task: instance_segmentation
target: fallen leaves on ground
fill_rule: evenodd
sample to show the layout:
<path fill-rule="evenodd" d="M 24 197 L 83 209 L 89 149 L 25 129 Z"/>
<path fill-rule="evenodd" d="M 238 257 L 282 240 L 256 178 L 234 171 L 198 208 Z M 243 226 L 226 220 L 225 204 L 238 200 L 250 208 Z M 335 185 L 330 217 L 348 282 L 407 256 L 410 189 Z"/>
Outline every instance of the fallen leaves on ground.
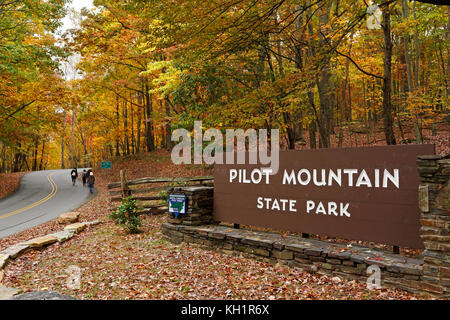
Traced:
<path fill-rule="evenodd" d="M 25 174 L 25 172 L 18 172 L 16 173 L 0 173 L 0 199 L 1 199 L 12 193 L 18 189 L 22 178 Z"/>
<path fill-rule="evenodd" d="M 337 281 L 331 276 L 307 273 L 299 269 L 277 265 L 237 256 L 233 256 L 205 249 L 197 245 L 189 244 L 174 245 L 166 241 L 160 231 L 160 226 L 167 218 L 163 216 L 147 216 L 144 222 L 143 232 L 136 235 L 125 234 L 120 228 L 109 222 L 93 229 L 84 237 L 37 252 L 30 252 L 19 258 L 7 267 L 4 283 L 8 286 L 19 287 L 26 291 L 54 290 L 83 299 L 414 299 L 414 296 L 400 290 L 384 289 L 371 291 L 363 284 L 343 279 Z M 80 267 L 82 272 L 80 290 L 68 289 L 66 283 L 69 275 L 66 271 L 71 264 Z"/>

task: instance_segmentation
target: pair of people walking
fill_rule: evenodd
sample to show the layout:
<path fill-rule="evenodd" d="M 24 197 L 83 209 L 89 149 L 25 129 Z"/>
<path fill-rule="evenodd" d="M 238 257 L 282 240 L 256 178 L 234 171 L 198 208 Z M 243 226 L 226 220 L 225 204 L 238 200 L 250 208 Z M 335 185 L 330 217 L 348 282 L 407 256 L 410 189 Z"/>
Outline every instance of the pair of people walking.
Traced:
<path fill-rule="evenodd" d="M 82 175 L 83 188 L 84 187 L 86 187 L 86 185 L 89 187 L 90 193 L 93 193 L 95 181 L 95 177 L 91 169 L 87 170 L 87 172 L 84 168 Z M 71 175 L 73 186 L 75 186 L 76 180 L 78 176 L 78 172 L 76 168 L 75 168 L 71 171 Z"/>

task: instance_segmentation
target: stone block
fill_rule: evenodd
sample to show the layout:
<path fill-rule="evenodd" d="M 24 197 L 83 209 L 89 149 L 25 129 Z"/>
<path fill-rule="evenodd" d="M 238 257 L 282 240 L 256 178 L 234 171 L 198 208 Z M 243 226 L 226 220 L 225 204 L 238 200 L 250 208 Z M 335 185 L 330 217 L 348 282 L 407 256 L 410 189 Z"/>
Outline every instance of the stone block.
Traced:
<path fill-rule="evenodd" d="M 440 242 L 450 242 L 450 236 L 442 236 L 438 235 L 424 234 L 422 232 L 421 237 L 422 239 L 427 241 Z"/>
<path fill-rule="evenodd" d="M 450 279 L 448 278 L 441 278 L 440 280 L 440 284 L 443 286 L 448 287 L 450 287 Z"/>
<path fill-rule="evenodd" d="M 10 288 L 0 285 L 0 300 L 8 300 L 12 298 L 12 297 L 20 292 L 19 290 L 14 288 Z"/>
<path fill-rule="evenodd" d="M 310 260 L 314 262 L 324 262 L 327 260 L 323 257 L 317 256 L 310 256 Z"/>
<path fill-rule="evenodd" d="M 321 256 L 322 250 L 317 248 L 309 248 L 311 249 L 306 249 L 305 248 L 304 253 L 309 256 L 313 256 L 317 257 Z"/>
<path fill-rule="evenodd" d="M 321 268 L 328 270 L 333 270 L 335 268 L 332 264 L 326 263 L 322 263 L 321 266 Z"/>
<path fill-rule="evenodd" d="M 295 261 L 299 262 L 298 263 L 305 264 L 309 264 L 312 262 L 308 259 L 301 258 L 299 257 L 295 257 Z"/>
<path fill-rule="evenodd" d="M 226 237 L 224 233 L 218 232 L 211 232 L 207 235 L 210 237 L 215 239 L 219 239 L 220 240 L 225 239 L 225 237 Z"/>
<path fill-rule="evenodd" d="M 439 267 L 439 273 L 441 277 L 446 278 L 450 278 L 450 268 L 448 267 Z"/>
<path fill-rule="evenodd" d="M 86 228 L 86 224 L 84 223 L 74 223 L 76 224 L 71 224 L 65 227 L 64 230 L 68 230 L 66 231 L 72 230 L 76 232 L 74 233 L 78 233 L 82 231 Z"/>
<path fill-rule="evenodd" d="M 274 247 L 272 248 L 279 250 L 283 250 L 285 248 L 285 244 L 281 242 L 275 241 L 272 246 Z"/>
<path fill-rule="evenodd" d="M 425 240 L 424 243 L 425 248 L 429 250 L 439 251 L 444 252 L 449 252 L 450 250 L 450 243 L 442 243 L 433 241 L 429 241 Z"/>
<path fill-rule="evenodd" d="M 9 256 L 8 255 L 0 254 L 0 269 L 3 269 L 9 259 Z"/>
<path fill-rule="evenodd" d="M 337 259 L 326 259 L 327 263 L 335 265 L 339 265 L 343 262 L 341 260 Z"/>
<path fill-rule="evenodd" d="M 294 251 L 299 253 L 303 253 L 305 250 L 310 248 L 310 246 L 305 244 L 297 244 L 294 243 L 290 244 L 286 244 L 285 248 L 289 250 Z M 320 256 L 320 253 L 319 254 Z"/>
<path fill-rule="evenodd" d="M 246 252 L 260 256 L 267 257 L 271 256 L 270 255 L 270 251 L 266 249 L 262 248 L 256 248 L 250 247 Z"/>
<path fill-rule="evenodd" d="M 261 246 L 269 248 L 273 248 L 272 247 L 274 241 L 272 240 L 266 239 L 259 237 L 245 237 L 245 238 L 241 240 L 241 242 L 247 244 L 252 245 Z"/>
<path fill-rule="evenodd" d="M 355 267 L 355 263 L 353 261 L 345 260 L 341 263 L 346 266 Z"/>
<path fill-rule="evenodd" d="M 48 235 L 44 236 L 32 239 L 26 242 L 23 243 L 26 244 L 31 248 L 40 248 L 47 245 L 54 243 L 58 241 L 57 237 L 56 237 L 52 235 Z"/>
<path fill-rule="evenodd" d="M 72 231 L 66 230 L 55 233 L 49 235 L 52 236 L 56 237 L 58 242 L 61 243 L 62 243 L 72 238 L 75 233 Z"/>
<path fill-rule="evenodd" d="M 430 276 L 423 276 L 421 277 L 422 281 L 426 281 L 426 282 L 438 285 L 439 283 L 439 278 L 434 277 Z"/>
<path fill-rule="evenodd" d="M 351 256 L 351 253 L 349 252 L 329 252 L 327 256 L 330 258 L 342 260 L 349 260 Z"/>
<path fill-rule="evenodd" d="M 78 221 L 80 214 L 81 213 L 75 212 L 70 212 L 62 214 L 58 217 L 57 222 L 60 224 L 71 224 L 77 222 L 79 222 Z"/>
<path fill-rule="evenodd" d="M 419 276 L 423 274 L 423 272 L 422 268 L 400 268 L 400 273 L 407 275 L 415 275 Z"/>
<path fill-rule="evenodd" d="M 424 184 L 422 185 L 420 185 L 418 189 L 419 199 L 419 207 L 422 212 L 429 212 L 429 200 L 428 185 Z"/>
<path fill-rule="evenodd" d="M 423 274 L 426 275 L 430 276 L 431 275 L 438 275 L 439 273 L 439 267 L 432 265 L 425 264 L 423 267 Z"/>
<path fill-rule="evenodd" d="M 421 219 L 421 225 L 427 227 L 441 228 L 445 227 L 445 221 L 444 221 L 437 219 Z M 426 230 L 425 228 L 424 230 Z"/>
<path fill-rule="evenodd" d="M 30 248 L 30 245 L 26 243 L 20 243 L 9 247 L 1 252 L 0 251 L 0 255 L 5 255 L 9 257 L 10 259 L 14 259 L 18 256 L 23 252 Z"/>
<path fill-rule="evenodd" d="M 292 260 L 294 257 L 294 255 L 292 251 L 288 250 L 283 250 L 281 251 L 277 250 L 273 250 L 272 253 L 273 257 L 278 259 L 285 260 Z"/>

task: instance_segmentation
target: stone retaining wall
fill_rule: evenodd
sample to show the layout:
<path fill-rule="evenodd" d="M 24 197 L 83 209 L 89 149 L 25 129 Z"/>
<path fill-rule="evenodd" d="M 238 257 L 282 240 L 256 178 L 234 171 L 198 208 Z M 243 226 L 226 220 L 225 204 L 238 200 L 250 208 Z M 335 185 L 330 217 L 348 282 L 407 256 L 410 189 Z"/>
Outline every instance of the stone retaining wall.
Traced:
<path fill-rule="evenodd" d="M 386 286 L 399 288 L 416 293 L 422 293 L 427 288 L 429 293 L 442 293 L 432 286 L 424 285 L 422 281 L 423 275 L 422 264 L 424 260 L 408 258 L 360 246 L 351 246 L 312 239 L 308 239 L 292 236 L 282 236 L 276 233 L 258 232 L 221 226 L 189 226 L 166 223 L 162 226 L 163 233 L 172 243 L 196 243 L 206 248 L 233 255 L 242 255 L 271 263 L 281 263 L 293 267 L 299 267 L 306 271 L 324 273 L 365 282 L 368 278 L 367 269 L 371 264 L 379 266 L 381 273 L 381 284 Z"/>
<path fill-rule="evenodd" d="M 220 226 L 212 220 L 213 188 L 198 187 L 176 188 L 171 192 L 186 194 L 188 198 L 188 213 L 176 219 L 170 215 L 169 223 L 162 224 L 162 232 L 173 243 L 197 243 L 207 248 L 234 255 L 242 255 L 272 263 L 281 263 L 294 267 L 298 267 L 310 272 L 326 273 L 365 282 L 368 277 L 367 270 L 370 265 L 379 266 L 381 273 L 381 285 L 402 289 L 411 292 L 435 296 L 448 299 L 450 295 L 449 220 L 450 222 L 449 194 L 450 156 L 421 156 L 417 161 L 422 183 L 419 188 L 419 205 L 421 209 L 421 235 L 426 249 L 422 257 L 410 258 L 383 251 L 360 246 L 353 246 L 291 236 L 282 236 L 276 233 L 259 232 Z"/>

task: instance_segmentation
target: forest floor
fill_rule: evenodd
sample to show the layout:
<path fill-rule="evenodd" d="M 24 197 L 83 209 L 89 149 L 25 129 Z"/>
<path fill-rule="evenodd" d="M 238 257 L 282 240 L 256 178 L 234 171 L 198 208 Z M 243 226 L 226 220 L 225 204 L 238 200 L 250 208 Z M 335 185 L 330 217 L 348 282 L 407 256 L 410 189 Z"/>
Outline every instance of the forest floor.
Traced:
<path fill-rule="evenodd" d="M 156 151 L 135 156 L 127 156 L 113 161 L 113 170 L 95 170 L 98 196 L 78 209 L 81 221 L 90 221 L 98 219 L 103 223 L 91 227 L 64 243 L 53 245 L 38 251 L 31 251 L 11 262 L 6 266 L 3 285 L 19 288 L 25 292 L 45 290 L 54 290 L 82 299 L 418 299 L 422 297 L 399 290 L 390 289 L 368 290 L 364 284 L 342 279 L 338 282 L 328 276 L 308 273 L 301 270 L 280 265 L 274 265 L 250 259 L 205 250 L 195 245 L 175 245 L 166 241 L 160 230 L 160 225 L 167 220 L 166 216 L 145 216 L 141 234 L 128 235 L 108 218 L 110 204 L 106 184 L 119 180 L 119 171 L 124 168 L 128 179 L 144 177 L 162 177 L 199 176 L 212 175 L 212 169 L 207 166 L 184 165 L 178 166 L 171 164 L 169 152 Z M 0 250 L 19 242 L 60 230 L 64 227 L 52 221 L 42 225 L 0 240 Z M 66 284 L 69 275 L 66 270 L 71 265 L 80 266 L 82 273 L 80 290 L 69 289 Z M 448 153 L 448 130 L 439 130 L 434 142 L 438 153 Z M 403 249 L 402 253 L 415 254 L 414 250 Z M 343 146 L 350 146 L 348 140 Z M 329 241 L 341 241 L 336 238 Z"/>
<path fill-rule="evenodd" d="M 0 199 L 1 199 L 16 191 L 19 188 L 20 182 L 22 178 L 25 174 L 25 172 L 19 172 L 17 173 L 11 173 L 7 174 L 3 173 L 0 173 Z"/>
<path fill-rule="evenodd" d="M 353 124 L 345 126 L 342 135 L 342 147 L 382 146 L 386 145 L 382 122 L 379 122 L 368 131 L 362 124 Z M 450 123 L 441 122 L 436 125 L 435 135 L 434 136 L 431 127 L 426 127 L 422 128 L 423 142 L 429 144 L 435 144 L 436 150 L 436 154 L 440 154 L 444 155 L 450 153 Z M 402 126 L 403 135 L 396 122 L 394 126 L 394 132 L 397 140 L 397 144 L 408 143 L 415 143 L 415 138 L 413 126 L 409 124 L 405 123 Z M 308 132 L 305 132 L 301 141 L 296 144 L 296 149 L 304 150 L 309 149 L 309 145 L 310 145 Z M 339 133 L 336 127 L 335 134 L 330 135 L 332 147 L 339 147 Z"/>

